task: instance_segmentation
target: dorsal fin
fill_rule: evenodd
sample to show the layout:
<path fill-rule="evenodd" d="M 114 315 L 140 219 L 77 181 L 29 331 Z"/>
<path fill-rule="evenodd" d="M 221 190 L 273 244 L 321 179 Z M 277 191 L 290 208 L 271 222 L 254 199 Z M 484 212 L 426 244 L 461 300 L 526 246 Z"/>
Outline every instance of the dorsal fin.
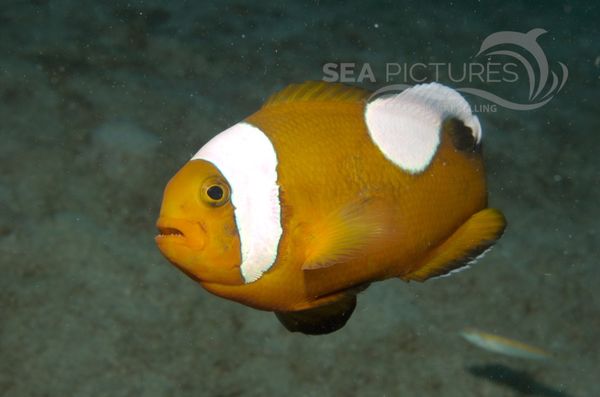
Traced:
<path fill-rule="evenodd" d="M 322 81 L 308 81 L 300 84 L 291 84 L 273 95 L 264 103 L 263 108 L 275 105 L 292 102 L 307 102 L 311 101 L 334 102 L 353 102 L 365 100 L 369 97 L 370 93 L 360 88 L 347 86 L 339 83 L 330 83 Z"/>

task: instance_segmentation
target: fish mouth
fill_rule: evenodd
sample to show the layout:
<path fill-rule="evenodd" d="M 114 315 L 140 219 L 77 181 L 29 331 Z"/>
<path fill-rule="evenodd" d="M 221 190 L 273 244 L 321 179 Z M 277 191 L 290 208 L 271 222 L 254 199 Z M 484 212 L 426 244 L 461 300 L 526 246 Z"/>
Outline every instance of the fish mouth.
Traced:
<path fill-rule="evenodd" d="M 170 227 L 157 225 L 157 226 L 159 233 L 156 237 L 185 237 L 184 233 L 180 230 L 174 227 Z"/>
<path fill-rule="evenodd" d="M 206 240 L 201 226 L 196 222 L 191 222 L 186 220 L 160 217 L 156 224 L 159 233 L 155 238 L 156 244 L 167 244 L 174 243 L 183 244 L 197 250 L 203 248 Z"/>
<path fill-rule="evenodd" d="M 186 237 L 182 226 L 178 220 L 172 220 L 161 218 L 157 221 L 156 226 L 158 230 L 159 234 L 155 238 L 156 243 L 168 241 L 179 242 L 184 242 Z"/>

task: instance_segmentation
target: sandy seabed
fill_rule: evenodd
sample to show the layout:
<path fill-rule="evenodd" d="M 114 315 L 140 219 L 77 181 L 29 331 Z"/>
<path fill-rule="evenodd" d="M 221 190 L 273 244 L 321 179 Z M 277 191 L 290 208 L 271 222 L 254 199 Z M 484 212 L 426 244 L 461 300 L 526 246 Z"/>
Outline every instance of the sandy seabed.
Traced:
<path fill-rule="evenodd" d="M 599 396 L 600 269 L 599 258 L 600 180 L 598 7 L 592 2 L 493 2 L 472 6 L 425 1 L 409 2 L 282 2 L 269 6 L 257 2 L 215 1 L 210 3 L 142 1 L 120 2 L 13 0 L 0 5 L 0 396 L 392 396 Z M 510 227 L 495 249 L 469 271 L 423 284 L 392 281 L 376 284 L 360 295 L 357 311 L 344 329 L 328 336 L 314 337 L 287 333 L 271 313 L 256 311 L 208 294 L 164 260 L 152 242 L 162 191 L 170 176 L 209 138 L 256 110 L 267 96 L 288 83 L 322 78 L 322 65 L 328 62 L 384 64 L 388 62 L 468 62 L 488 34 L 506 29 L 525 32 L 538 27 L 549 31 L 538 40 L 553 64 L 560 60 L 569 67 L 569 79 L 561 92 L 546 106 L 526 113 L 504 109 L 481 113 L 491 205 L 505 211 Z M 552 361 L 536 362 L 498 356 L 469 345 L 457 333 L 467 325 L 534 343 L 557 354 Z M 363 85 L 377 89 L 383 82 Z"/>

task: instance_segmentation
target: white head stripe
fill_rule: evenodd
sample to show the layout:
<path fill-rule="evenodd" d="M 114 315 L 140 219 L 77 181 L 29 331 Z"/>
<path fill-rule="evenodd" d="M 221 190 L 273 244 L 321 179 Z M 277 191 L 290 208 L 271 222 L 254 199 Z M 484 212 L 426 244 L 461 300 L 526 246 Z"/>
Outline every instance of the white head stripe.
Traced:
<path fill-rule="evenodd" d="M 249 124 L 241 122 L 218 134 L 197 152 L 191 160 L 202 159 L 214 164 L 226 179 L 231 187 L 231 200 L 235 210 L 235 217 L 240 239 L 242 262 L 240 266 L 242 275 L 246 284 L 255 281 L 275 263 L 277 250 L 282 231 L 280 216 L 281 212 L 279 197 L 279 188 L 277 184 L 277 159 L 273 145 L 261 130 Z"/>
<path fill-rule="evenodd" d="M 472 114 L 469 104 L 465 100 L 457 91 L 437 83 L 431 83 L 412 87 L 396 95 L 381 97 L 367 104 L 365 112 L 365 120 L 372 139 L 388 160 L 410 173 L 419 173 L 427 168 L 435 154 L 440 142 L 440 132 L 443 121 L 449 117 L 454 117 L 462 121 L 466 126 L 470 128 L 476 141 L 481 142 L 481 128 L 478 118 Z"/>

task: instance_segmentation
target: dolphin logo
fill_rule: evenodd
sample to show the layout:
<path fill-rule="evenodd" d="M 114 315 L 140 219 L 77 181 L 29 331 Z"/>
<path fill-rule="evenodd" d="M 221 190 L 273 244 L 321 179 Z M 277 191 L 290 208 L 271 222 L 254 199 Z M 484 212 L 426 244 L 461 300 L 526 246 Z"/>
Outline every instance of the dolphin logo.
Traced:
<path fill-rule="evenodd" d="M 536 40 L 548 31 L 540 28 L 535 28 L 526 33 L 510 31 L 503 31 L 494 33 L 485 38 L 481 45 L 479 50 L 475 57 L 482 56 L 507 56 L 513 58 L 522 65 L 527 75 L 529 87 L 528 103 L 516 103 L 485 90 L 470 87 L 456 88 L 459 92 L 475 95 L 508 109 L 521 111 L 539 108 L 549 102 L 564 86 L 568 78 L 568 70 L 565 64 L 558 62 L 561 69 L 560 77 L 550 69 L 548 60 L 542 48 Z M 396 94 L 412 86 L 408 84 L 396 84 L 383 87 L 376 91 L 369 97 L 369 101 L 381 96 Z M 521 51 L 507 50 L 507 46 L 517 47 Z"/>
<path fill-rule="evenodd" d="M 541 107 L 547 103 L 562 89 L 568 78 L 568 70 L 565 64 L 558 62 L 561 69 L 561 79 L 555 72 L 550 70 L 547 58 L 542 48 L 536 40 L 547 31 L 538 27 L 526 33 L 507 31 L 497 32 L 490 35 L 484 40 L 476 56 L 484 55 L 488 56 L 499 55 L 512 57 L 523 66 L 527 74 L 529 82 L 529 103 L 521 104 L 509 101 L 499 97 L 487 91 L 473 88 L 460 88 L 459 91 L 476 95 L 502 106 L 515 110 L 529 110 Z M 497 47 L 508 45 L 516 46 L 526 51 L 535 61 L 536 65 L 532 65 L 528 59 L 519 52 L 501 49 L 492 50 Z M 547 84 L 551 72 L 552 80 L 549 87 L 544 93 L 543 91 Z"/>

